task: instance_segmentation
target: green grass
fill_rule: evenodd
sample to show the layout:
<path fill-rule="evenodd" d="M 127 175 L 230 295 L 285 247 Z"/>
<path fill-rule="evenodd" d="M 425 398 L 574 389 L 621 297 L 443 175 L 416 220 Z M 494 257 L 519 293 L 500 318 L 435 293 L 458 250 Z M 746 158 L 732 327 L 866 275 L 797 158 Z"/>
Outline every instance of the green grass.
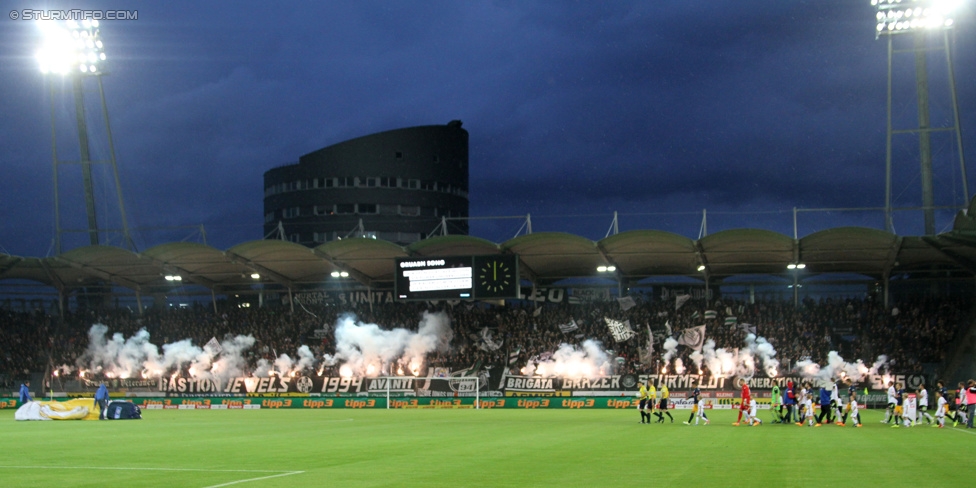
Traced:
<path fill-rule="evenodd" d="M 862 412 L 864 427 L 764 425 L 760 427 L 732 427 L 733 411 L 710 411 L 711 426 L 689 427 L 680 423 L 688 417 L 688 410 L 675 411 L 675 424 L 640 425 L 637 411 L 609 410 L 312 410 L 172 411 L 148 410 L 141 421 L 78 421 L 14 422 L 12 410 L 0 411 L 0 438 L 5 452 L 0 461 L 0 478 L 5 486 L 261 486 L 426 486 L 560 486 L 658 486 L 662 483 L 679 483 L 685 486 L 828 486 L 846 476 L 854 486 L 946 486 L 971 464 L 976 447 L 975 430 L 921 427 L 894 429 L 880 423 L 879 412 Z"/>

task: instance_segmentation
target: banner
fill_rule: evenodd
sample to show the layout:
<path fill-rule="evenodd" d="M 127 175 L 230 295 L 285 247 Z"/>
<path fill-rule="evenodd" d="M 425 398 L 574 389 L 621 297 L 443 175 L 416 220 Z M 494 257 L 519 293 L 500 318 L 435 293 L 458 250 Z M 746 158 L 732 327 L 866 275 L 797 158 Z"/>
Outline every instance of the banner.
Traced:
<path fill-rule="evenodd" d="M 605 317 L 604 319 L 607 324 L 609 330 L 616 342 L 623 342 L 630 339 L 636 335 L 630 325 L 629 321 L 619 321 Z"/>
<path fill-rule="evenodd" d="M 675 311 L 679 310 L 687 301 L 691 299 L 691 294 L 685 294 L 683 295 L 679 295 L 675 297 Z"/>

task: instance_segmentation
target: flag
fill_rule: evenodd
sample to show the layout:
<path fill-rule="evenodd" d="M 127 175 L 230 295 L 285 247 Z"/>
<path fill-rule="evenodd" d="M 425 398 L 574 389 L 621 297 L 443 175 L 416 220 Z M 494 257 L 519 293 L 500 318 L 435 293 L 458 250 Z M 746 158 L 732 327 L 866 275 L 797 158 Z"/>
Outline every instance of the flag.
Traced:
<path fill-rule="evenodd" d="M 499 341 L 495 341 L 492 334 L 491 330 L 486 327 L 481 330 L 480 336 L 481 338 L 481 345 L 479 346 L 482 350 L 489 351 L 496 351 L 502 347 L 504 340 Z"/>
<path fill-rule="evenodd" d="M 509 354 L 509 365 L 514 364 L 517 360 L 521 351 L 521 348 L 516 348 L 512 350 L 511 350 Z"/>
<path fill-rule="evenodd" d="M 636 306 L 635 300 L 629 296 L 624 297 L 616 298 L 621 308 L 621 310 L 626 311 Z"/>
<path fill-rule="evenodd" d="M 693 320 L 701 317 L 701 315 L 698 310 L 694 311 L 691 317 Z"/>
<path fill-rule="evenodd" d="M 563 324 L 558 326 L 562 333 L 569 333 L 579 329 L 578 325 L 576 324 L 575 320 L 571 320 L 569 323 Z"/>
<path fill-rule="evenodd" d="M 672 328 L 672 327 L 669 320 L 667 320 L 665 325 L 667 336 L 670 337 L 673 335 Z"/>
<path fill-rule="evenodd" d="M 206 349 L 208 349 L 213 352 L 214 355 L 220 354 L 223 350 L 223 349 L 218 340 L 214 337 L 212 337 L 211 340 L 206 343 L 204 347 Z"/>
<path fill-rule="evenodd" d="M 658 312 L 657 315 L 659 317 L 666 317 L 668 316 L 668 312 L 664 311 L 660 311 L 662 312 Z"/>
<path fill-rule="evenodd" d="M 609 330 L 614 338 L 615 342 L 622 342 L 630 339 L 637 334 L 631 328 L 629 321 L 619 321 L 605 317 L 604 319 L 607 324 Z"/>
<path fill-rule="evenodd" d="M 653 357 L 654 345 L 654 337 L 652 333 L 649 325 L 645 325 L 648 333 L 648 339 L 646 351 L 646 359 L 645 364 L 650 365 Z"/>
<path fill-rule="evenodd" d="M 533 316 L 535 317 L 539 317 L 541 314 L 542 310 L 541 306 L 540 308 L 536 308 L 533 312 Z"/>
<path fill-rule="evenodd" d="M 678 340 L 678 345 L 684 345 L 697 351 L 700 351 L 704 344 L 705 340 L 705 325 L 695 327 L 691 327 L 683 330 Z"/>
<path fill-rule="evenodd" d="M 757 329 L 754 325 L 746 323 L 742 323 L 739 327 L 743 330 L 744 333 L 749 334 L 757 334 Z"/>
<path fill-rule="evenodd" d="M 683 295 L 677 295 L 675 298 L 675 310 L 677 311 L 691 298 L 691 294 L 685 294 Z"/>
<path fill-rule="evenodd" d="M 726 315 L 732 315 L 732 308 L 729 306 L 727 306 L 726 309 Z"/>
<path fill-rule="evenodd" d="M 725 322 L 724 322 L 726 326 L 734 326 L 737 322 L 737 317 L 735 316 L 728 316 L 725 318 Z"/>
<path fill-rule="evenodd" d="M 706 320 L 711 319 L 716 319 L 717 317 L 717 311 L 713 310 L 706 310 L 704 313 L 704 317 Z"/>

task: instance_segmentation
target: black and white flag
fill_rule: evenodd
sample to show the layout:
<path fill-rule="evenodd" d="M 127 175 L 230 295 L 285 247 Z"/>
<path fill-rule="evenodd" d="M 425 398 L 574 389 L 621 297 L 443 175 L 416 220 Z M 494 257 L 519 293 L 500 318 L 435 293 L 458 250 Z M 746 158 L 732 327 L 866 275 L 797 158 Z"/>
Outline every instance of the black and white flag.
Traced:
<path fill-rule="evenodd" d="M 705 325 L 688 328 L 682 331 L 678 339 L 678 344 L 686 346 L 696 351 L 700 351 L 704 345 L 705 339 Z"/>
<path fill-rule="evenodd" d="M 617 298 L 618 303 L 620 306 L 622 311 L 626 311 L 636 306 L 636 301 L 630 296 L 623 297 Z"/>
<path fill-rule="evenodd" d="M 608 328 L 614 338 L 615 342 L 622 342 L 633 338 L 636 334 L 632 329 L 629 320 L 619 321 L 606 317 L 605 318 Z"/>
<path fill-rule="evenodd" d="M 558 326 L 562 333 L 569 333 L 578 330 L 579 328 L 575 320 L 571 320 L 571 321 L 565 324 L 561 324 Z"/>

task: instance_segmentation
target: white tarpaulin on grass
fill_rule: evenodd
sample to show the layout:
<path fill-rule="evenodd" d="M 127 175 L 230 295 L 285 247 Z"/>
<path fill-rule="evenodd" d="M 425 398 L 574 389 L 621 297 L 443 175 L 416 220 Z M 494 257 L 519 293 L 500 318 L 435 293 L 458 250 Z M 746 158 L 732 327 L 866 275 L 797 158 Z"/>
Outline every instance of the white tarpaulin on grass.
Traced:
<path fill-rule="evenodd" d="M 21 421 L 32 420 L 81 420 L 88 416 L 90 410 L 83 406 L 78 406 L 70 408 L 63 404 L 56 402 L 47 402 L 43 403 L 35 401 L 25 403 L 15 412 L 15 420 Z"/>

